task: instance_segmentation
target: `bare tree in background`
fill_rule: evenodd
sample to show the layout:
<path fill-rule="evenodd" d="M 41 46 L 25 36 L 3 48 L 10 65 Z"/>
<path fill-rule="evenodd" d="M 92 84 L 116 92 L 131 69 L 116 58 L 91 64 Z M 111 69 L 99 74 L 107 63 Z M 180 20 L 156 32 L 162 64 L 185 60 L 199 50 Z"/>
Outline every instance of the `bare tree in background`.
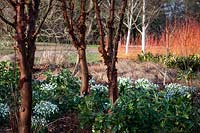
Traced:
<path fill-rule="evenodd" d="M 81 0 L 78 2 L 77 2 L 74 0 L 61 0 L 62 6 L 63 16 L 65 21 L 66 27 L 71 38 L 73 44 L 77 50 L 78 52 L 79 61 L 80 65 L 81 73 L 81 80 L 82 82 L 80 90 L 80 95 L 83 96 L 88 94 L 89 92 L 89 75 L 87 62 L 86 57 L 86 43 L 85 39 L 86 33 L 86 12 L 87 0 Z M 80 6 L 77 6 L 78 5 Z"/>
<path fill-rule="evenodd" d="M 139 15 L 141 11 L 142 10 L 138 7 L 141 5 L 141 0 L 135 0 L 137 1 L 133 0 L 129 0 L 128 2 L 128 6 L 126 10 L 126 22 L 124 22 L 124 24 L 128 29 L 128 31 L 126 41 L 126 48 L 125 53 L 128 54 L 128 49 L 130 41 L 131 31 L 133 27 L 133 26 L 136 22 L 138 19 Z M 134 16 L 135 14 L 135 18 Z M 137 12 L 139 13 L 136 13 Z"/>
<path fill-rule="evenodd" d="M 145 53 L 146 41 L 146 30 L 148 27 L 150 23 L 155 16 L 159 11 L 160 9 L 159 2 L 154 1 L 142 0 L 142 4 L 141 6 L 142 10 L 141 15 L 140 14 L 142 20 L 141 25 L 142 29 L 141 30 L 140 25 L 137 24 L 135 20 L 135 24 L 134 22 L 135 26 L 135 27 L 141 35 L 142 37 L 141 41 L 142 45 L 142 52 Z M 151 5 L 148 7 L 147 9 L 147 5 Z M 139 14 L 141 13 L 139 12 L 138 12 Z M 157 6 L 156 4 L 157 2 Z"/>
<path fill-rule="evenodd" d="M 120 34 L 123 22 L 125 10 L 127 4 L 127 0 L 121 0 L 122 4 L 121 5 L 120 16 L 120 20 L 116 30 L 114 27 L 115 11 L 115 4 L 116 0 L 110 0 L 109 11 L 109 17 L 107 23 L 107 28 L 108 32 L 107 36 L 108 40 L 107 39 L 108 44 L 108 48 L 104 47 L 106 46 L 105 41 L 105 35 L 104 30 L 105 28 L 102 23 L 102 17 L 101 17 L 99 1 L 97 0 L 93 0 L 96 14 L 96 16 L 98 27 L 100 38 L 99 45 L 99 52 L 101 53 L 104 60 L 104 62 L 107 67 L 107 72 L 109 93 L 109 97 L 111 101 L 112 105 L 115 102 L 118 97 L 117 75 L 116 63 L 117 61 L 118 43 L 120 38 Z"/>
<path fill-rule="evenodd" d="M 126 26 L 128 30 L 127 33 L 126 40 L 125 53 L 128 54 L 128 50 L 130 42 L 131 36 L 131 29 L 132 31 L 135 27 L 140 34 L 141 34 L 142 38 L 141 40 L 142 44 L 142 51 L 145 52 L 146 40 L 146 30 L 148 27 L 150 23 L 157 14 L 159 12 L 160 6 L 159 7 L 160 3 L 156 0 L 152 1 L 146 0 L 129 0 L 127 4 L 127 7 L 125 13 L 125 21 L 123 22 L 124 26 Z M 118 18 L 119 20 L 119 16 L 117 16 Z M 156 4 L 158 5 L 155 5 Z"/>
<path fill-rule="evenodd" d="M 34 63 L 34 61 L 36 46 L 35 44 L 36 38 L 41 28 L 42 24 L 43 24 L 48 13 L 51 8 L 52 2 L 54 0 L 50 0 L 45 14 L 37 28 L 36 25 L 36 21 L 38 18 L 39 8 L 40 4 L 40 0 L 34 0 L 30 1 L 26 0 L 3 0 L 12 7 L 14 18 L 12 21 L 2 14 L 0 14 L 0 18 L 1 20 L 15 29 L 15 34 L 14 39 L 15 39 L 17 43 L 15 47 L 20 73 L 20 78 L 19 89 L 21 97 L 21 101 L 20 106 L 18 113 L 18 132 L 21 133 L 30 133 L 31 131 L 31 122 L 32 102 L 32 70 Z"/>

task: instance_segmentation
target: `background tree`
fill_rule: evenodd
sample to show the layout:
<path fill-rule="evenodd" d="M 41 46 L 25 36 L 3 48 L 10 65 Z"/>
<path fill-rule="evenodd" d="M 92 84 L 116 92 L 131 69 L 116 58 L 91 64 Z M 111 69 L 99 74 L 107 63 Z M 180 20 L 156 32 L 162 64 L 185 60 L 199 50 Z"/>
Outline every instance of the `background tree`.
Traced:
<path fill-rule="evenodd" d="M 147 28 L 158 14 L 161 6 L 161 2 L 156 0 L 152 1 L 144 0 L 139 0 L 133 1 L 135 0 L 129 0 L 127 6 L 125 14 L 126 15 L 125 20 L 123 23 L 125 27 L 126 25 L 127 30 L 126 43 L 125 48 L 126 46 L 125 53 L 128 54 L 128 50 L 130 42 L 131 37 L 131 33 L 135 28 L 141 35 L 142 51 L 144 52 L 146 40 L 146 30 Z M 135 32 L 134 34 L 136 34 Z"/>
<path fill-rule="evenodd" d="M 128 49 L 130 41 L 131 31 L 133 27 L 133 26 L 136 22 L 138 18 L 141 11 L 138 6 L 140 6 L 142 1 L 138 0 L 134 1 L 135 0 L 129 0 L 127 5 L 128 5 L 126 9 L 126 22 L 124 22 L 124 25 L 127 27 L 128 31 L 126 39 L 126 49 L 125 53 L 128 54 Z M 134 13 L 138 12 L 137 13 L 137 14 Z"/>
<path fill-rule="evenodd" d="M 14 48 L 15 48 L 17 56 L 18 66 L 19 64 L 20 76 L 19 89 L 21 97 L 21 101 L 20 106 L 18 113 L 18 132 L 21 133 L 27 133 L 31 132 L 31 123 L 32 101 L 32 71 L 34 63 L 34 59 L 36 47 L 35 43 L 36 39 L 37 36 L 45 19 L 46 18 L 48 13 L 51 8 L 52 2 L 54 0 L 50 0 L 45 14 L 37 28 L 36 25 L 36 21 L 38 17 L 40 2 L 39 0 L 25 1 L 27 0 L 4 0 L 3 2 L 10 5 L 12 8 L 12 15 L 11 13 L 13 19 L 7 18 L 3 13 L 1 14 L 0 15 L 1 20 L 7 24 L 14 28 L 15 32 L 14 38 L 17 42 Z"/>
<path fill-rule="evenodd" d="M 96 16 L 98 27 L 100 38 L 99 44 L 100 44 L 99 48 L 99 52 L 100 52 L 104 60 L 104 62 L 107 67 L 108 86 L 109 90 L 109 97 L 111 101 L 112 105 L 115 102 L 118 97 L 117 77 L 117 72 L 116 65 L 117 59 L 118 43 L 120 38 L 120 34 L 123 22 L 125 10 L 127 4 L 127 0 L 122 0 L 121 3 L 120 16 L 120 20 L 118 24 L 117 28 L 114 28 L 115 12 L 116 9 L 115 8 L 116 1 L 115 0 L 111 0 L 110 2 L 109 9 L 109 17 L 107 23 L 107 47 L 106 49 L 105 38 L 105 32 L 104 30 L 105 28 L 102 23 L 102 19 L 100 9 L 100 5 L 98 0 L 93 0 L 96 14 Z"/>
<path fill-rule="evenodd" d="M 160 9 L 160 3 L 161 2 L 157 1 L 142 0 L 141 10 L 142 10 L 141 14 L 139 18 L 139 19 L 143 20 L 141 21 L 141 25 L 136 23 L 135 22 L 135 27 L 141 35 L 142 36 L 141 38 L 142 48 L 142 52 L 145 53 L 146 41 L 146 31 L 150 23 L 153 19 L 158 13 Z M 138 13 L 140 13 L 139 11 Z"/>

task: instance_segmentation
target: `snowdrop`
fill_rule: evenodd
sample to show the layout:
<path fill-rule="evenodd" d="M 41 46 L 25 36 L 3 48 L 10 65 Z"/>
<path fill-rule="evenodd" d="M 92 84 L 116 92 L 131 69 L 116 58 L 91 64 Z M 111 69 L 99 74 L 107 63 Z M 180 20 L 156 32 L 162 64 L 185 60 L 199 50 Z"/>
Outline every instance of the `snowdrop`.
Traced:
<path fill-rule="evenodd" d="M 34 113 L 32 114 L 34 114 L 32 118 L 33 125 L 39 123 L 44 125 L 49 121 L 45 118 L 52 116 L 51 115 L 56 113 L 56 111 L 57 113 L 59 109 L 57 105 L 50 103 L 52 102 L 46 101 L 41 101 L 41 102 L 36 104 L 34 108 L 33 107 Z"/>
<path fill-rule="evenodd" d="M 119 77 L 118 80 L 118 87 L 121 88 L 121 87 L 132 88 L 133 86 L 133 81 L 129 78 Z"/>
<path fill-rule="evenodd" d="M 166 93 L 165 96 L 165 98 L 169 99 L 173 97 L 171 96 L 178 95 L 183 96 L 187 96 L 189 97 L 191 93 L 195 92 L 196 88 L 193 87 L 183 86 L 179 84 L 175 83 L 171 83 L 165 86 Z"/>
<path fill-rule="evenodd" d="M 7 104 L 0 103 L 0 118 L 6 119 L 7 117 L 8 119 L 9 112 L 9 108 Z"/>
<path fill-rule="evenodd" d="M 44 83 L 46 84 L 42 84 L 40 89 L 43 90 L 48 90 L 46 91 L 54 90 L 57 86 L 57 84 L 55 83 Z"/>
<path fill-rule="evenodd" d="M 153 90 L 158 88 L 158 85 L 155 84 L 151 82 L 147 79 L 142 78 L 135 81 L 135 87 L 138 88 L 149 89 L 153 89 Z"/>

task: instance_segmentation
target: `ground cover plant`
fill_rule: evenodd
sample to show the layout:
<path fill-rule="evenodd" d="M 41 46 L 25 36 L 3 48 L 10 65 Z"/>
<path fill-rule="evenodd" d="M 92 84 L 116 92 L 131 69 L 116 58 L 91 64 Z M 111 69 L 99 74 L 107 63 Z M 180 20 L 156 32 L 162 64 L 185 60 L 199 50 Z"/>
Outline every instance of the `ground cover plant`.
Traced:
<path fill-rule="evenodd" d="M 108 90 L 107 85 L 98 83 L 93 79 L 90 80 L 91 91 L 89 95 L 84 97 L 80 97 L 79 94 L 80 81 L 76 78 L 72 76 L 70 71 L 64 68 L 60 73 L 54 74 L 51 71 L 45 72 L 46 79 L 40 80 L 33 80 L 33 108 L 32 127 L 35 132 L 48 132 L 48 124 L 68 113 L 73 112 L 77 114 L 79 122 L 78 127 L 81 128 L 85 128 L 89 131 L 98 132 L 105 132 L 108 128 L 113 132 L 181 132 L 186 131 L 190 132 L 197 131 L 200 127 L 200 115 L 199 104 L 194 99 L 197 89 L 195 88 L 173 83 L 167 85 L 162 90 L 158 89 L 160 87 L 144 78 L 134 81 L 129 78 L 118 78 L 119 97 L 114 105 L 111 105 L 108 95 Z M 1 120 L 9 121 L 10 105 L 13 102 L 5 102 L 2 97 L 0 106 Z M 1 65 L 1 70 L 6 75 L 12 76 L 14 70 L 11 62 L 3 62 Z M 16 80 L 9 80 L 9 85 L 13 84 Z M 4 80 L 0 80 L 1 85 L 5 84 Z M 10 86 L 8 86 L 6 91 L 10 92 Z M 6 95 L 2 91 L 1 95 Z"/>
<path fill-rule="evenodd" d="M 157 63 L 161 63 L 167 66 L 167 67 L 174 68 L 178 68 L 178 75 L 177 79 L 181 80 L 185 80 L 186 84 L 188 85 L 192 85 L 192 80 L 200 77 L 196 74 L 200 72 L 200 56 L 199 54 L 195 54 L 187 56 L 179 56 L 170 54 L 164 55 L 153 55 L 153 54 L 149 52 L 147 53 L 143 53 L 138 55 L 138 60 L 142 62 L 148 61 Z"/>

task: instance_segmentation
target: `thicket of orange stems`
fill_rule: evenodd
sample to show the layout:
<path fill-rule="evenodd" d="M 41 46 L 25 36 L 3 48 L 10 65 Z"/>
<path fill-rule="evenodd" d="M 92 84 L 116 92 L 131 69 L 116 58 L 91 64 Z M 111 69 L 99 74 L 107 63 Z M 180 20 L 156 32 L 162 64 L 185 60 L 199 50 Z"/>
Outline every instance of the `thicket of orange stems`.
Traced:
<path fill-rule="evenodd" d="M 168 52 L 178 55 L 187 56 L 193 54 L 200 54 L 200 23 L 191 19 L 181 23 L 175 23 L 174 25 L 170 25 L 166 23 L 166 26 L 161 35 L 159 39 L 155 39 L 154 35 L 148 34 L 147 33 L 146 44 L 146 52 L 150 52 L 154 54 L 165 54 Z M 141 36 L 138 36 L 135 41 L 131 41 L 128 55 L 125 55 L 125 49 L 124 45 L 125 40 L 120 44 L 118 57 L 122 57 L 133 58 L 137 56 L 137 54 L 141 53 Z"/>

